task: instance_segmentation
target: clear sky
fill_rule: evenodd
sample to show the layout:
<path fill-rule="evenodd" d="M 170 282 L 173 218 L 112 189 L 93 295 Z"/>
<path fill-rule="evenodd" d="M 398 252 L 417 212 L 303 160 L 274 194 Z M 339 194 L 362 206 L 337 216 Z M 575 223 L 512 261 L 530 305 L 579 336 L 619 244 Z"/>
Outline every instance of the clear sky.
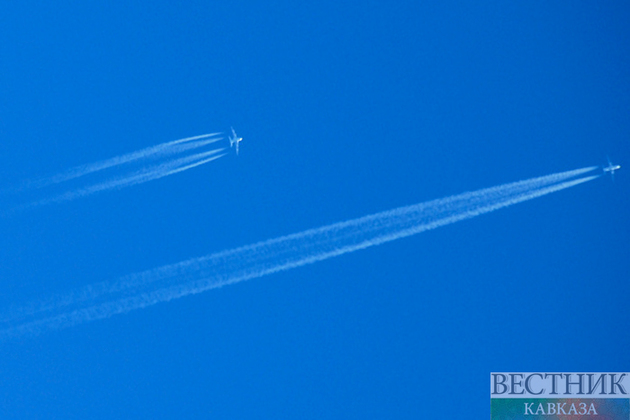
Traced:
<path fill-rule="evenodd" d="M 0 189 L 176 139 L 233 128 L 244 138 L 240 151 L 194 169 L 140 185 L 0 216 L 0 311 L 80 287 L 191 258 L 388 209 L 527 178 L 604 163 L 607 156 L 624 167 L 630 159 L 630 5 L 625 1 L 490 2 L 335 1 L 99 2 L 37 2 L 28 0 L 0 5 Z M 0 342 L 0 419 L 218 418 L 245 419 L 488 418 L 490 371 L 627 371 L 630 341 L 628 181 L 623 167 L 612 182 L 604 178 L 484 216 L 355 253 L 72 328 Z M 2 210 L 13 208 L 22 196 L 0 194 Z"/>

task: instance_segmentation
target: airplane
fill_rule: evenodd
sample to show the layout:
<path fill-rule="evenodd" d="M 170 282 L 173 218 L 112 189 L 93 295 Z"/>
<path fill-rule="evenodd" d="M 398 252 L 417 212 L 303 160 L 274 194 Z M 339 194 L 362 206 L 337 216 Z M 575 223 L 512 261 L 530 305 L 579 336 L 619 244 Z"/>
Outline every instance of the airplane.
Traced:
<path fill-rule="evenodd" d="M 234 147 L 232 146 L 236 145 L 236 153 L 238 156 L 239 148 L 239 142 L 240 142 L 244 139 L 241 137 L 237 137 L 237 136 L 234 129 L 232 128 L 231 127 L 232 132 L 232 136 L 229 137 L 230 145 L 230 147 Z"/>
<path fill-rule="evenodd" d="M 621 168 L 621 166 L 619 165 L 613 165 L 608 157 L 607 158 L 608 162 L 608 166 L 607 166 L 603 168 L 603 172 L 610 172 L 611 176 L 614 182 L 614 174 L 615 170 L 617 170 Z"/>

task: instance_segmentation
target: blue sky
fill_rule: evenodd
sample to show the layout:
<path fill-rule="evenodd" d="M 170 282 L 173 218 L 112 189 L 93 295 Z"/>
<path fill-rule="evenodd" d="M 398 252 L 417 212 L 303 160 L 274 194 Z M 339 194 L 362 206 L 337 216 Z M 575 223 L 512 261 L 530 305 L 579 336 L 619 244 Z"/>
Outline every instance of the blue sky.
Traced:
<path fill-rule="evenodd" d="M 172 140 L 235 127 L 244 138 L 238 158 L 232 154 L 201 167 L 138 186 L 0 217 L 0 308 L 213 252 L 409 204 L 550 173 L 605 163 L 606 155 L 624 166 L 630 152 L 629 6 L 623 2 L 562 1 L 558 2 L 335 2 L 130 2 L 45 4 L 28 1 L 0 6 L 0 188 Z M 346 256 L 72 328 L 0 343 L 0 418 L 445 418 L 489 414 L 488 380 L 491 371 L 616 371 L 627 369 L 628 326 L 628 188 L 623 168 L 613 183 L 605 178 L 501 211 Z M 0 195 L 4 209 L 15 205 L 15 195 Z"/>

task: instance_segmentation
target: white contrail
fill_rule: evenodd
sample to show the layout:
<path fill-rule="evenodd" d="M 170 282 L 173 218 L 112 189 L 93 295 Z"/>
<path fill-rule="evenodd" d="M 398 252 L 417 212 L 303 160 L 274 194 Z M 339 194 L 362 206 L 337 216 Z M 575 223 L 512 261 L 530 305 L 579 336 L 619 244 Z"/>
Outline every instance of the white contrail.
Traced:
<path fill-rule="evenodd" d="M 62 173 L 48 177 L 24 182 L 23 185 L 15 189 L 17 191 L 33 188 L 41 188 L 79 178 L 84 176 L 90 174 L 117 166 L 145 159 L 168 156 L 199 147 L 221 140 L 223 138 L 208 138 L 216 136 L 222 133 L 210 133 L 167 142 L 105 160 L 72 168 Z M 202 141 L 194 141 L 194 140 L 206 139 Z"/>
<path fill-rule="evenodd" d="M 44 199 L 19 207 L 20 210 L 55 203 L 59 203 L 90 195 L 102 191 L 122 188 L 140 184 L 161 178 L 193 168 L 225 156 L 225 154 L 217 154 L 225 150 L 225 148 L 219 148 L 172 160 L 167 162 L 141 169 L 132 173 L 86 187 L 67 192 L 51 198 Z"/>
<path fill-rule="evenodd" d="M 7 326 L 0 333 L 0 338 L 24 334 L 35 334 L 48 329 L 66 327 L 111 316 L 189 295 L 321 261 L 336 256 L 388 242 L 487 213 L 596 179 L 599 175 L 574 178 L 597 168 L 593 167 L 545 176 L 416 204 L 261 242 L 251 245 L 221 252 L 125 277 L 115 282 L 95 284 L 45 302 L 15 310 L 2 320 Z"/>

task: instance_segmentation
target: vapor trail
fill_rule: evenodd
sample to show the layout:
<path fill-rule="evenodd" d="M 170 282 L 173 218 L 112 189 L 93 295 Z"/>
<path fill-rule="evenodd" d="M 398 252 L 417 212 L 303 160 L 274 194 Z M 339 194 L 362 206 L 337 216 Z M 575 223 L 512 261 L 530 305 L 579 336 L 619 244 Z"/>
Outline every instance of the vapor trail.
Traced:
<path fill-rule="evenodd" d="M 466 193 L 374 214 L 233 249 L 128 276 L 117 281 L 100 283 L 14 311 L 1 321 L 7 325 L 0 332 L 0 338 L 26 334 L 36 334 L 49 329 L 67 327 L 90 321 L 104 318 L 185 296 L 310 264 L 344 254 L 395 240 L 471 218 L 597 179 L 599 175 L 575 178 L 596 169 L 592 167 L 560 173 Z"/>
<path fill-rule="evenodd" d="M 15 190 L 23 190 L 31 188 L 40 188 L 76 179 L 97 172 L 117 166 L 145 159 L 169 156 L 219 141 L 222 138 L 208 138 L 216 136 L 221 133 L 210 133 L 167 142 L 105 160 L 72 168 L 62 173 L 48 177 L 24 182 L 24 184 Z M 202 141 L 195 141 L 193 140 L 207 139 Z"/>
<path fill-rule="evenodd" d="M 176 159 L 159 164 L 140 169 L 130 174 L 125 175 L 89 186 L 70 191 L 51 198 L 39 200 L 21 207 L 18 209 L 23 209 L 35 207 L 48 204 L 64 202 L 86 196 L 106 190 L 119 189 L 147 182 L 161 178 L 193 168 L 217 159 L 225 155 L 219 153 L 225 150 L 225 148 L 218 148 L 212 150 Z"/>

